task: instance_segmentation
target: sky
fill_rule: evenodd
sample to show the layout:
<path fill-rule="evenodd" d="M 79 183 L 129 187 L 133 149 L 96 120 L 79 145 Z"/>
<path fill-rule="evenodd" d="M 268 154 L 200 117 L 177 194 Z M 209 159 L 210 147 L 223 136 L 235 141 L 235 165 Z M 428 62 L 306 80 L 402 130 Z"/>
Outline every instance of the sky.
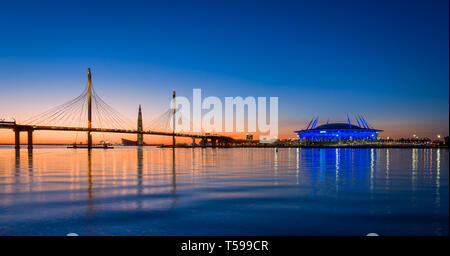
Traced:
<path fill-rule="evenodd" d="M 313 117 L 319 116 L 320 122 L 346 122 L 346 116 L 364 115 L 371 126 L 385 131 L 380 136 L 405 137 L 417 136 L 434 138 L 439 134 L 446 136 L 449 130 L 449 4 L 447 0 L 417 1 L 367 0 L 361 1 L 160 1 L 10 1 L 4 0 L 0 9 L 0 118 L 15 118 L 19 122 L 78 96 L 86 86 L 87 68 L 92 68 L 94 88 L 101 97 L 118 111 L 133 120 L 137 118 L 137 105 L 142 104 L 144 122 L 158 116 L 167 109 L 174 88 L 180 96 L 192 98 L 192 88 L 201 88 L 203 96 L 230 97 L 278 97 L 280 138 L 295 138 L 295 130 L 303 129 Z M 72 140 L 73 135 L 54 135 L 42 133 L 35 138 L 39 141 Z M 0 130 L 0 143 L 13 142 L 12 131 Z"/>

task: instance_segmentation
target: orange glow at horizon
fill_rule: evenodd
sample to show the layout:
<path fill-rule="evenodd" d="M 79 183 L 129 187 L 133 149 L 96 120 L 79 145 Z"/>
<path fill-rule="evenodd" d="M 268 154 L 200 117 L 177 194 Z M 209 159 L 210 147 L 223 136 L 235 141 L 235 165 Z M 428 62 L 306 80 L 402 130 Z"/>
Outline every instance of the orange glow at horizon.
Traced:
<path fill-rule="evenodd" d="M 69 144 L 78 143 L 87 144 L 87 132 L 59 131 L 35 131 L 33 134 L 33 144 Z M 92 133 L 93 137 L 93 143 L 97 144 L 103 141 L 110 143 L 118 144 L 121 143 L 121 139 L 133 140 L 137 140 L 137 134 L 125 134 L 103 133 Z M 144 135 L 144 142 L 147 144 L 172 144 L 172 136 L 148 135 Z M 0 129 L 0 144 L 14 144 L 14 133 L 12 130 Z M 216 133 L 218 134 L 231 137 L 237 139 L 246 139 L 246 133 Z M 176 137 L 176 143 L 192 143 L 192 138 Z M 20 144 L 27 144 L 27 132 L 21 132 L 20 137 Z M 259 134 L 255 133 L 251 133 L 254 134 L 254 139 L 258 139 Z M 200 139 L 196 139 L 196 143 L 200 143 Z"/>
<path fill-rule="evenodd" d="M 35 131 L 33 134 L 33 144 L 68 144 L 79 143 L 86 144 L 87 140 L 86 132 L 58 131 Z M 413 124 L 396 125 L 391 123 L 387 123 L 380 127 L 374 127 L 385 130 L 380 135 L 381 138 L 389 137 L 394 138 L 408 138 L 415 134 L 422 138 L 427 137 L 431 139 L 436 139 L 436 134 L 427 132 L 431 128 L 425 125 Z M 136 134 L 125 134 L 103 133 L 93 133 L 93 142 L 97 144 L 103 141 L 116 144 L 120 144 L 122 138 L 130 140 L 136 140 Z M 295 139 L 297 137 L 294 131 L 303 129 L 303 126 L 293 123 L 287 122 L 279 125 L 280 128 L 279 133 L 279 139 Z M 147 144 L 164 144 L 168 145 L 172 144 L 172 140 L 171 136 L 144 135 L 144 142 Z M 0 144 L 14 144 L 14 131 L 7 129 L 0 129 Z M 245 139 L 247 133 L 243 132 L 235 132 L 231 133 L 216 133 L 218 134 L 231 137 L 237 139 Z M 191 138 L 176 137 L 176 143 L 193 143 Z M 27 144 L 27 132 L 21 132 L 20 137 L 21 144 Z M 255 140 L 259 139 L 260 133 L 249 133 L 254 135 Z M 441 139 L 448 135 L 441 132 Z M 195 143 L 199 143 L 199 138 Z"/>

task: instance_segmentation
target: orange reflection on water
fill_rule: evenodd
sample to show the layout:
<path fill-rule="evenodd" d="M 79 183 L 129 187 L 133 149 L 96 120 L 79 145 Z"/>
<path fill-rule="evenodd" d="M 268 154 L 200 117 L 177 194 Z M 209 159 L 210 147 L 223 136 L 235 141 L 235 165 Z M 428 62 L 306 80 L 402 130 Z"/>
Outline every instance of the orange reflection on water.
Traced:
<path fill-rule="evenodd" d="M 368 213 L 386 216 L 400 212 L 412 212 L 425 209 L 439 217 L 445 214 L 448 186 L 448 150 L 382 149 L 240 148 L 193 148 L 119 147 L 112 149 L 71 149 L 61 146 L 38 146 L 30 152 L 23 148 L 17 156 L 13 147 L 0 146 L 0 225 L 17 228 L 13 230 L 2 229 L 0 233 L 13 234 L 22 227 L 25 232 L 33 232 L 21 223 L 39 223 L 43 221 L 73 221 L 79 227 L 85 228 L 85 234 L 100 234 L 104 227 L 110 228 L 108 234 L 113 234 L 114 227 L 127 224 L 147 234 L 167 234 L 165 229 L 152 229 L 172 227 L 172 233 L 180 229 L 176 223 L 185 223 L 186 218 L 206 229 L 211 225 L 220 228 L 222 218 L 231 218 L 238 223 L 246 218 L 241 215 L 250 212 L 257 220 L 276 230 L 281 224 L 287 228 L 297 224 L 300 234 L 303 216 L 318 216 L 317 223 L 330 221 L 331 216 L 343 214 L 354 215 L 353 220 Z M 443 234 L 446 226 L 439 223 L 426 225 L 432 233 Z M 273 212 L 281 221 L 272 227 L 267 221 Z M 396 223 L 388 222 L 385 227 L 386 233 Z M 201 221 L 205 216 L 210 218 L 210 224 Z M 141 228 L 141 219 L 147 224 Z M 236 235 L 243 231 L 237 227 Z M 222 226 L 223 230 L 233 226 Z M 50 230 L 44 234 L 55 234 Z M 210 215 L 202 215 L 204 211 Z"/>

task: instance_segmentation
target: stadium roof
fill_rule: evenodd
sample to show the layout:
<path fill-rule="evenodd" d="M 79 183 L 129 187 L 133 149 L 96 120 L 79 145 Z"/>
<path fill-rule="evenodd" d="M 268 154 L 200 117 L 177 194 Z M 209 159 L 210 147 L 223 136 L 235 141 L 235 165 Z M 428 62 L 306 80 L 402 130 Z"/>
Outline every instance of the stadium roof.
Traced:
<path fill-rule="evenodd" d="M 304 129 L 296 132 L 320 132 L 328 130 L 332 130 L 337 131 L 341 130 L 344 131 L 361 132 L 365 132 L 369 131 L 376 132 L 381 132 L 382 130 L 375 129 L 371 128 L 364 118 L 358 114 L 356 118 L 357 124 L 357 125 L 352 124 L 348 115 L 347 116 L 347 123 L 327 123 L 316 126 L 319 120 L 318 116 L 314 118 L 308 123 L 307 128 Z"/>
<path fill-rule="evenodd" d="M 319 130 L 336 129 L 364 129 L 360 127 L 352 124 L 350 125 L 347 123 L 329 123 L 331 124 L 326 124 L 320 125 L 312 129 L 315 130 Z"/>

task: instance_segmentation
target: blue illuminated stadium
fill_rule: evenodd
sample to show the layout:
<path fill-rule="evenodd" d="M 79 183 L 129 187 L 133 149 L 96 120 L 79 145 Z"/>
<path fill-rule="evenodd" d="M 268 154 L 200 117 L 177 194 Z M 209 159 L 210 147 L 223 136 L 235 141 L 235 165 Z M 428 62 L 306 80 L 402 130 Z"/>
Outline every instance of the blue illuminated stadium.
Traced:
<path fill-rule="evenodd" d="M 318 118 L 313 118 L 309 123 L 307 128 L 302 130 L 296 131 L 300 141 L 357 141 L 362 140 L 367 141 L 376 140 L 379 132 L 382 132 L 382 130 L 373 129 L 369 127 L 368 123 L 360 116 L 356 117 L 357 125 L 351 124 L 350 119 L 347 115 L 348 123 L 328 123 L 317 126 Z"/>

